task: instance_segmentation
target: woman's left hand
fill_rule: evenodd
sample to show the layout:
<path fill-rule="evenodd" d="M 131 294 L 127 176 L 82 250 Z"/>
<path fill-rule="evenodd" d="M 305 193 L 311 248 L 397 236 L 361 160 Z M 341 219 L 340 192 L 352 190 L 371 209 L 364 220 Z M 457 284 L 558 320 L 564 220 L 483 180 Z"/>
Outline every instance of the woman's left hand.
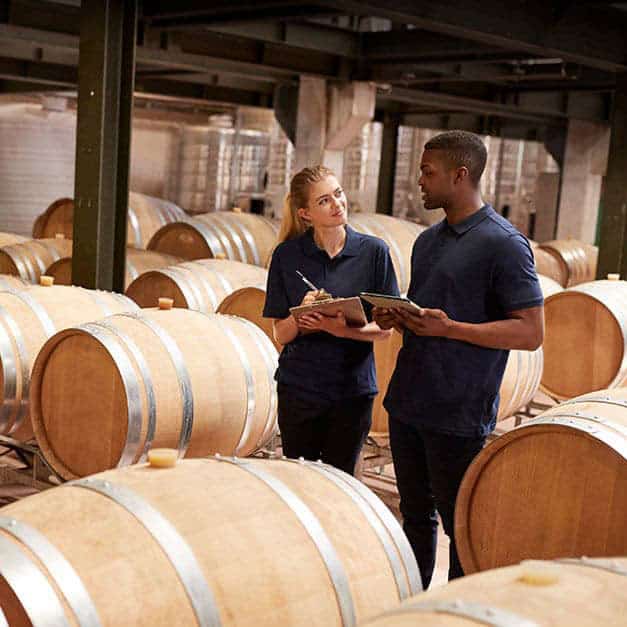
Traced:
<path fill-rule="evenodd" d="M 341 311 L 335 316 L 326 316 L 316 312 L 309 313 L 298 318 L 298 327 L 304 329 L 311 331 L 323 331 L 328 333 L 337 337 L 342 337 L 346 331 L 347 327 L 345 316 Z"/>

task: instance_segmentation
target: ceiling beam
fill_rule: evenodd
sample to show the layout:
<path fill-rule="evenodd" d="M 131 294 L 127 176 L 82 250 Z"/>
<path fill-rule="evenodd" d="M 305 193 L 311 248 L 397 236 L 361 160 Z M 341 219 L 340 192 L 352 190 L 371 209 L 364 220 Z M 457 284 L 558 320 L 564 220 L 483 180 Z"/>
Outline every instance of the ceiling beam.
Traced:
<path fill-rule="evenodd" d="M 77 72 L 76 68 L 7 58 L 0 58 L 0 79 L 24 82 L 43 85 L 47 84 L 51 85 L 67 87 L 74 87 L 77 83 Z"/>
<path fill-rule="evenodd" d="M 360 55 L 360 37 L 358 33 L 354 33 L 344 30 L 304 23 L 281 22 L 277 20 L 251 23 L 246 25 L 238 24 L 210 25 L 206 29 L 213 32 L 293 47 L 330 53 L 341 56 L 356 57 Z"/>
<path fill-rule="evenodd" d="M 627 29 L 627 20 L 617 12 L 571 2 L 563 12 L 555 12 L 554 3 L 545 0 L 513 1 L 505 3 L 499 0 L 455 0 L 420 2 L 409 0 L 319 0 L 321 4 L 350 13 L 388 18 L 394 22 L 412 24 L 419 28 L 488 45 L 528 52 L 533 55 L 559 57 L 566 60 L 610 71 L 627 71 L 627 42 L 624 34 Z"/>
<path fill-rule="evenodd" d="M 389 93 L 378 94 L 377 101 L 391 100 L 411 105 L 417 105 L 457 112 L 474 113 L 482 115 L 494 115 L 504 118 L 519 119 L 541 124 L 564 124 L 566 120 L 566 115 L 560 111 L 549 111 L 530 109 L 517 106 L 470 98 L 442 93 L 394 87 Z"/>
<path fill-rule="evenodd" d="M 274 19 L 278 20 L 333 15 L 337 15 L 339 10 L 319 5 L 315 2 L 297 2 L 286 0 L 270 0 L 256 2 L 237 0 L 225 2 L 221 0 L 214 0 L 210 2 L 195 0 L 180 0 L 175 3 L 153 2 L 144 2 L 143 14 L 145 21 L 156 28 L 165 29 L 198 28 L 223 22 L 240 22 L 244 23 L 252 21 Z"/>

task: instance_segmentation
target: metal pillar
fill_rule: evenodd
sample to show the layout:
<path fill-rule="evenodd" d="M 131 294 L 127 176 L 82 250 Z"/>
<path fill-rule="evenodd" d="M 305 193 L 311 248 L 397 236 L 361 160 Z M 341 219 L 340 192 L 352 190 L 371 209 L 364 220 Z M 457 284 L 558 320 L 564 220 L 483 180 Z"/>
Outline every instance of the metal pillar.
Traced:
<path fill-rule="evenodd" d="M 601 199 L 602 212 L 600 230 L 599 255 L 597 271 L 597 279 L 605 278 L 608 273 L 620 273 L 622 279 L 627 279 L 627 185 L 625 185 L 625 172 L 627 172 L 627 114 L 627 73 L 618 74 L 613 110 L 609 157 L 606 176 L 604 182 Z"/>
<path fill-rule="evenodd" d="M 384 116 L 383 125 L 381 155 L 377 195 L 377 213 L 381 213 L 391 215 L 393 211 L 394 197 L 394 187 L 395 179 L 399 128 L 400 122 L 398 116 L 387 113 Z"/>
<path fill-rule="evenodd" d="M 124 292 L 125 261 L 131 134 L 131 122 L 135 67 L 135 51 L 137 24 L 137 0 L 82 0 L 79 58 L 78 116 L 75 179 L 75 201 L 72 282 L 85 287 Z"/>

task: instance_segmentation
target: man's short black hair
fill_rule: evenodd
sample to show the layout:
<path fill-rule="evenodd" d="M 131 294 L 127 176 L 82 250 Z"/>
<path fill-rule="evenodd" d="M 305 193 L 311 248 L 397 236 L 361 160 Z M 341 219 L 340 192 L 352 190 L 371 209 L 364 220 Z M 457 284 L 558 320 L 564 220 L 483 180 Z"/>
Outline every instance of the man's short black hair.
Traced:
<path fill-rule="evenodd" d="M 440 150 L 446 153 L 446 158 L 453 168 L 467 167 L 471 181 L 476 185 L 478 185 L 487 161 L 487 149 L 479 136 L 470 132 L 458 130 L 444 132 L 435 136 L 424 145 L 424 150 Z"/>

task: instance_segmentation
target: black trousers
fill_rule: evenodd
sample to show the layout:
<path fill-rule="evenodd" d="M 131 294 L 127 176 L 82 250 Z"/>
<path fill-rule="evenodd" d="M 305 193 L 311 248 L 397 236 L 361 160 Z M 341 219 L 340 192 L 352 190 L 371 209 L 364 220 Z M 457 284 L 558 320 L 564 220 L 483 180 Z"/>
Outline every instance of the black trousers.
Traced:
<path fill-rule="evenodd" d="M 465 472 L 474 458 L 483 447 L 486 437 L 474 438 L 462 437 L 419 429 L 390 417 L 390 442 L 400 499 L 400 509 L 403 516 L 403 527 L 413 549 L 420 570 L 424 591 L 429 587 L 435 564 L 438 524 L 436 510 L 440 514 L 445 532 L 450 539 L 448 580 L 463 576 L 463 571 L 457 553 L 454 534 L 454 517 L 456 497 Z"/>
<path fill-rule="evenodd" d="M 291 458 L 302 458 L 315 461 L 319 459 L 348 473 L 353 474 L 358 457 L 371 426 L 373 398 L 369 396 L 362 396 L 347 398 L 337 402 L 311 401 L 302 399 L 294 395 L 288 386 L 278 384 L 278 421 L 282 440 L 283 454 Z"/>

